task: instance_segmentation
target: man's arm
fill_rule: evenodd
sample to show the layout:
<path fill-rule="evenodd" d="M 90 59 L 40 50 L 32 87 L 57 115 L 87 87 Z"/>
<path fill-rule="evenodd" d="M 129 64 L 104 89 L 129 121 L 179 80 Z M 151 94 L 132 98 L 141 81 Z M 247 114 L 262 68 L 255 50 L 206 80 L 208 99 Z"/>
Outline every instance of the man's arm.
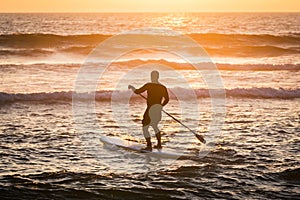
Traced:
<path fill-rule="evenodd" d="M 142 93 L 147 90 L 147 84 L 146 84 L 141 87 L 142 88 L 137 89 L 131 85 L 128 86 L 128 89 L 131 89 L 134 93 L 138 94 Z"/>
<path fill-rule="evenodd" d="M 167 89 L 165 87 L 164 97 L 163 95 L 164 100 L 163 101 L 162 106 L 165 106 L 169 101 L 169 97 Z"/>

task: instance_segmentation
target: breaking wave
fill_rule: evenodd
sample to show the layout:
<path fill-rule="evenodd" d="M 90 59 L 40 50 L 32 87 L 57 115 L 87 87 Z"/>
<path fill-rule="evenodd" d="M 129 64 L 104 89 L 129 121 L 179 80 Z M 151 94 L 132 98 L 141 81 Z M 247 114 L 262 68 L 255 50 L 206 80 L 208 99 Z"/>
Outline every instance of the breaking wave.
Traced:
<path fill-rule="evenodd" d="M 1 45 L 30 46 L 30 47 L 38 45 L 39 46 L 46 46 L 46 47 L 59 45 L 66 44 L 94 44 L 102 41 L 114 35 L 98 34 L 76 35 L 67 35 L 45 34 L 11 34 L 9 35 L 0 35 Z M 206 33 L 196 33 L 187 35 L 204 44 L 208 44 L 212 42 L 214 44 L 219 44 L 223 43 L 232 44 L 260 44 L 267 45 L 286 44 L 295 45 L 300 44 L 299 37 L 300 39 L 300 34 L 282 35 L 258 34 L 228 34 Z M 157 37 L 165 38 L 172 37 L 176 37 L 178 36 L 157 35 Z M 145 34 L 141 34 L 138 36 L 148 36 Z"/>
<path fill-rule="evenodd" d="M 300 53 L 300 34 L 284 35 L 271 35 L 263 34 L 259 35 L 243 34 L 225 34 L 207 33 L 205 34 L 187 34 L 200 44 L 210 55 L 215 56 L 251 57 L 273 57 L 287 55 L 294 55 Z M 12 34 L 10 35 L 0 35 L 0 55 L 31 56 L 37 56 L 55 53 L 71 53 L 87 55 L 89 53 L 101 42 L 114 35 L 97 34 L 79 35 L 66 35 L 44 34 Z M 155 36 L 156 40 L 169 41 L 171 47 L 172 45 L 183 48 L 182 50 L 191 54 L 192 54 L 199 50 L 193 47 L 187 46 L 175 38 L 181 36 L 160 35 Z M 145 34 L 135 34 L 139 37 L 144 37 L 146 40 L 149 35 Z M 8 47 L 11 50 L 7 50 Z"/>
<path fill-rule="evenodd" d="M 98 91 L 95 93 L 83 93 L 77 94 L 71 91 L 64 91 L 60 92 L 56 92 L 46 93 L 47 92 L 23 94 L 19 93 L 16 94 L 0 92 L 0 103 L 10 103 L 22 101 L 36 101 L 40 102 L 45 101 L 49 102 L 54 101 L 71 101 L 76 94 L 76 99 L 83 100 L 91 99 L 95 98 L 96 101 L 108 101 L 112 99 L 112 94 L 115 97 L 113 98 L 123 100 L 124 96 L 128 96 L 132 95 L 131 98 L 135 99 L 140 97 L 131 93 L 130 91 Z M 233 98 L 252 98 L 275 99 L 291 99 L 300 98 L 300 89 L 286 89 L 264 88 L 236 88 L 232 89 L 225 89 L 226 97 Z M 192 91 L 188 89 L 182 88 L 173 88 L 169 90 L 171 99 L 176 99 L 176 96 L 173 94 L 181 94 L 182 96 L 186 96 L 187 100 L 191 97 L 191 91 L 199 98 L 210 98 L 210 91 L 207 89 L 196 89 Z"/>

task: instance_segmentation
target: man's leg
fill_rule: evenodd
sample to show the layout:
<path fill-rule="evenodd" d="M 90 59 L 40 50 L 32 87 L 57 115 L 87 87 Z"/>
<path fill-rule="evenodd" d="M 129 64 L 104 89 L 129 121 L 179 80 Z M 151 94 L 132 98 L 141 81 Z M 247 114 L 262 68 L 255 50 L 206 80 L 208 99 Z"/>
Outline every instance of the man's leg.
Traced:
<path fill-rule="evenodd" d="M 147 143 L 147 147 L 145 148 L 143 148 L 143 150 L 152 151 L 151 137 L 149 133 L 149 128 L 150 120 L 149 113 L 149 109 L 147 108 L 144 114 L 142 122 L 143 126 L 143 133 Z"/>
<path fill-rule="evenodd" d="M 158 126 L 159 125 L 155 124 L 151 126 L 153 127 L 157 140 L 157 145 L 154 146 L 154 148 L 161 149 L 162 148 L 161 141 L 161 133 L 159 129 L 158 130 Z"/>
<path fill-rule="evenodd" d="M 147 126 L 143 126 L 143 133 L 147 143 L 147 147 L 145 148 L 142 149 L 144 150 L 151 151 L 152 149 L 151 137 L 149 133 L 149 125 L 145 125 Z"/>
<path fill-rule="evenodd" d="M 161 118 L 162 106 L 160 104 L 156 104 L 152 106 L 151 107 L 149 110 L 149 114 L 151 121 L 151 125 L 155 133 L 157 140 L 157 145 L 154 146 L 154 148 L 162 149 L 161 142 L 161 135 L 160 131 L 158 127 L 158 123 L 160 122 Z"/>

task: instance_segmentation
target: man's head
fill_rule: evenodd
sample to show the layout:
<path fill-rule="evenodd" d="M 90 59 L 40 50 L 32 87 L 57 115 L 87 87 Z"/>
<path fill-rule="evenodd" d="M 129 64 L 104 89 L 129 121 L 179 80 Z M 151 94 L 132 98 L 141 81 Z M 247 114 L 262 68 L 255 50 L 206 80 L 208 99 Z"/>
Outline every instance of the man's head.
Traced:
<path fill-rule="evenodd" d="M 151 81 L 154 82 L 158 82 L 159 76 L 159 72 L 155 70 L 151 72 Z"/>

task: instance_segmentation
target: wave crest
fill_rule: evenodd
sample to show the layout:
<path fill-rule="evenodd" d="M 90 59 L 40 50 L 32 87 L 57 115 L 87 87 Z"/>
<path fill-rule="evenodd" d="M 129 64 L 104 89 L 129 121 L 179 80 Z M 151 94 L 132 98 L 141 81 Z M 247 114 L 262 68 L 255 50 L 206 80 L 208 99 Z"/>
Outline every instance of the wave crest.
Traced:
<path fill-rule="evenodd" d="M 40 93 L 16 94 L 0 92 L 0 103 L 10 103 L 22 101 L 34 101 L 41 102 L 45 101 L 49 102 L 54 101 L 72 101 L 74 95 L 76 95 L 76 98 L 83 101 L 88 99 L 95 98 L 96 101 L 111 101 L 113 93 L 116 96 L 115 100 L 122 99 L 122 97 L 132 95 L 131 97 L 136 100 L 140 96 L 132 94 L 130 91 L 98 91 L 95 93 L 83 93 L 77 94 L 71 91 L 64 91 L 60 92 L 48 92 L 50 93 L 42 92 Z M 291 99 L 300 98 L 300 89 L 291 89 L 259 88 L 235 88 L 233 89 L 225 89 L 226 97 L 235 98 L 245 98 L 282 99 Z M 176 96 L 173 94 L 182 94 L 183 97 L 185 93 L 188 101 L 188 98 L 190 98 L 191 90 L 183 88 L 173 88 L 169 90 L 171 99 L 176 99 Z M 210 97 L 208 89 L 195 89 L 193 91 L 198 98 L 208 98 Z"/>
<path fill-rule="evenodd" d="M 286 63 L 298 63 L 299 60 L 297 56 L 300 52 L 300 34 L 284 35 L 264 35 L 228 34 L 204 33 L 202 34 L 190 34 L 188 35 L 202 46 L 204 50 L 208 52 L 210 56 L 220 58 L 273 58 L 292 57 L 291 61 L 287 60 Z M 75 56 L 83 59 L 86 56 L 103 41 L 114 35 L 97 34 L 81 35 L 66 35 L 44 34 L 12 34 L 10 35 L 0 35 L 0 60 L 6 61 L 8 56 L 11 60 L 27 57 L 33 58 L 40 57 L 52 60 L 61 56 L 73 60 Z M 160 35 L 155 35 L 155 40 L 167 42 L 169 47 L 180 50 L 183 55 L 188 55 L 194 57 L 199 56 L 199 47 L 188 45 L 180 38 L 175 38 L 182 36 Z M 113 48 L 104 52 L 101 51 L 101 56 L 111 55 L 117 48 L 128 48 L 132 43 L 133 37 L 129 37 L 122 40 L 123 44 L 120 44 Z M 136 54 L 136 58 L 165 58 L 165 55 L 160 55 L 159 52 L 150 52 L 146 50 Z M 153 35 L 141 34 L 135 34 L 137 37 L 142 38 L 146 41 L 153 40 Z M 276 61 L 275 63 L 283 63 Z"/>

